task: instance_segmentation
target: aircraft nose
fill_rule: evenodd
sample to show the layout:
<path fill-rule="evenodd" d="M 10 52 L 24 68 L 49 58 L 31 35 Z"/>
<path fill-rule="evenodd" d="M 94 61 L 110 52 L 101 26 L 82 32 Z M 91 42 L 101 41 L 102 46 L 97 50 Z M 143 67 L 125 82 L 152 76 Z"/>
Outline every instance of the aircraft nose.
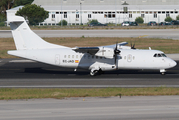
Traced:
<path fill-rule="evenodd" d="M 171 68 L 172 67 L 175 67 L 177 64 L 173 59 L 170 63 Z"/>

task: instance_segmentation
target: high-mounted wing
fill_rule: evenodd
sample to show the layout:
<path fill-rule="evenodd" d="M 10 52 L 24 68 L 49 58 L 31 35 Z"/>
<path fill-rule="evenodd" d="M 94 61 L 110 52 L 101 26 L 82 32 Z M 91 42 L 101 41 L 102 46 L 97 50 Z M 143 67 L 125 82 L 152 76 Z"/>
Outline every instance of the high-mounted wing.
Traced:
<path fill-rule="evenodd" d="M 88 53 L 92 55 L 94 55 L 99 51 L 99 47 L 77 47 L 72 49 L 75 51 L 81 53 Z"/>
<path fill-rule="evenodd" d="M 116 44 L 113 44 L 114 45 L 102 46 L 100 47 L 109 48 L 115 48 L 116 46 Z M 122 42 L 117 44 L 119 46 L 123 46 L 129 43 L 127 42 Z"/>

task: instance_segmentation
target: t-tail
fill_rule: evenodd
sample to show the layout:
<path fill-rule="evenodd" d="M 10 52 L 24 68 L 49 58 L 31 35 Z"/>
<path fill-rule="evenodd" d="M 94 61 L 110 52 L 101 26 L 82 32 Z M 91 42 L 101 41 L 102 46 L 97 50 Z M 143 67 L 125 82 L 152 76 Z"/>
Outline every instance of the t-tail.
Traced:
<path fill-rule="evenodd" d="M 45 41 L 33 32 L 29 27 L 26 21 L 23 17 L 17 16 L 10 16 L 12 17 L 8 17 L 7 19 L 10 24 L 10 25 L 12 32 L 13 37 L 15 44 L 17 50 L 13 51 L 8 51 L 8 54 L 17 56 L 22 57 L 24 57 L 24 54 L 23 56 L 21 55 L 22 51 L 31 50 L 43 49 L 66 48 L 66 47 L 49 43 Z"/>

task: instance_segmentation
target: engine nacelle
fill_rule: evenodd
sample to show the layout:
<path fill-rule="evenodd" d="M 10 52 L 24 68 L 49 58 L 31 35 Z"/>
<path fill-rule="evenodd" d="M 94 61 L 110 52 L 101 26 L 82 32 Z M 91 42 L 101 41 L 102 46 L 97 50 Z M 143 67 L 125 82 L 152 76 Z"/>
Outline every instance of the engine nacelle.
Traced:
<path fill-rule="evenodd" d="M 108 48 L 100 47 L 99 51 L 95 54 L 96 56 L 108 58 L 113 58 L 114 56 L 114 49 L 110 48 Z"/>

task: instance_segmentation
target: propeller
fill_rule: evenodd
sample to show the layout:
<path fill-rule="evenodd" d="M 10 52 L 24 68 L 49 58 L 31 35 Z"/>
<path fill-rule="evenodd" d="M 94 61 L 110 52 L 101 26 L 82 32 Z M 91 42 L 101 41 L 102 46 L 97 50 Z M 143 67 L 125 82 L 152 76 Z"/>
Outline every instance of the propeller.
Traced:
<path fill-rule="evenodd" d="M 135 42 L 134 42 L 133 46 L 131 41 L 131 43 L 131 49 L 136 49 L 135 46 Z"/>
<path fill-rule="evenodd" d="M 117 57 L 120 53 L 122 51 L 118 50 L 118 43 L 116 43 L 116 46 L 114 50 L 114 55 L 116 68 L 118 69 L 118 65 L 116 65 L 117 63 Z"/>

